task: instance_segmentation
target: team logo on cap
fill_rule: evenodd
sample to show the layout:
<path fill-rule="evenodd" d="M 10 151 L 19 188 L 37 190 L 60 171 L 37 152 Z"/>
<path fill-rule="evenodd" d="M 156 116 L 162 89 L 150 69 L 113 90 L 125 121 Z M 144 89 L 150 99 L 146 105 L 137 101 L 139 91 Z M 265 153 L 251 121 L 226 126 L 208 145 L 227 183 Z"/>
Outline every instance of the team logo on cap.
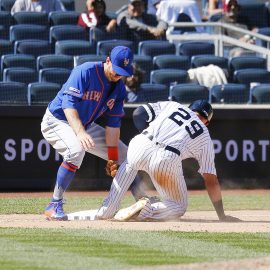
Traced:
<path fill-rule="evenodd" d="M 124 61 L 124 66 L 127 66 L 129 63 L 129 59 L 125 58 Z"/>

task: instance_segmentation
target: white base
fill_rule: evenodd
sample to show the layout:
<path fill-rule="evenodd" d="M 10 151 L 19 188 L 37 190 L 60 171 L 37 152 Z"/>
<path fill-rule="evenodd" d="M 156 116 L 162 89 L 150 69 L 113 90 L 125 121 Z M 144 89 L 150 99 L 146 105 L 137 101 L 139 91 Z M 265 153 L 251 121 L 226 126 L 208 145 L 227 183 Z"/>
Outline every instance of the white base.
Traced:
<path fill-rule="evenodd" d="M 94 209 L 92 210 L 88 210 L 76 212 L 67 214 L 68 218 L 68 220 L 87 220 L 91 221 L 95 220 L 96 215 L 98 211 L 98 209 Z"/>

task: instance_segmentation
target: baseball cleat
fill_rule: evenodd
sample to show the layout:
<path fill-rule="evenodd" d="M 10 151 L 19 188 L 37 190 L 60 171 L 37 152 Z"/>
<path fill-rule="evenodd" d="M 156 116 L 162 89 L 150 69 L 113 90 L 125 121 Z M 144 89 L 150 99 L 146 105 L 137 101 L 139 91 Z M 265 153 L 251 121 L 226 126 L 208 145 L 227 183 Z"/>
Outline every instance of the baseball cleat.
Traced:
<path fill-rule="evenodd" d="M 68 218 L 66 214 L 64 212 L 63 207 L 63 203 L 64 205 L 63 199 L 57 202 L 50 202 L 47 207 L 46 206 L 45 213 L 46 219 L 51 221 L 52 220 L 63 221 L 68 220 Z"/>
<path fill-rule="evenodd" d="M 120 209 L 115 215 L 113 219 L 113 220 L 118 221 L 127 221 L 129 220 L 143 209 L 149 200 L 148 198 L 142 198 L 139 200 L 134 204 L 126 208 Z"/>

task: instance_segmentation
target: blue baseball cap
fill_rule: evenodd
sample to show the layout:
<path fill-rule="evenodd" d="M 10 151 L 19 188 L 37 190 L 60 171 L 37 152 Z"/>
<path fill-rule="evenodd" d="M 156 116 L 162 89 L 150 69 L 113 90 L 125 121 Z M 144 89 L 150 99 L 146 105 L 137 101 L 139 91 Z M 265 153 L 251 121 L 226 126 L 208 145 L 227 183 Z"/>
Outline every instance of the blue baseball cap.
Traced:
<path fill-rule="evenodd" d="M 133 75 L 132 60 L 133 62 L 133 53 L 130 48 L 123 46 L 117 46 L 113 48 L 110 55 L 110 59 L 112 63 L 112 67 L 115 72 L 119 75 L 128 77 Z"/>

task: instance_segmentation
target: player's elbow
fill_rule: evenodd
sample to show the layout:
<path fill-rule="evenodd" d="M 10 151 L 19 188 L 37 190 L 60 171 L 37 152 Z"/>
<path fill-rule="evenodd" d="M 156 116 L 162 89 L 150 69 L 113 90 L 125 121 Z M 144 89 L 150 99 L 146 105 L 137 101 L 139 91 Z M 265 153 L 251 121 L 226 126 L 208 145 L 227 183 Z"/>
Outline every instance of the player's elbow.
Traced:
<path fill-rule="evenodd" d="M 147 126 L 147 122 L 148 116 L 147 112 L 143 106 L 140 106 L 134 110 L 133 115 L 133 120 L 135 127 L 139 130 L 137 131 L 142 132 Z"/>

